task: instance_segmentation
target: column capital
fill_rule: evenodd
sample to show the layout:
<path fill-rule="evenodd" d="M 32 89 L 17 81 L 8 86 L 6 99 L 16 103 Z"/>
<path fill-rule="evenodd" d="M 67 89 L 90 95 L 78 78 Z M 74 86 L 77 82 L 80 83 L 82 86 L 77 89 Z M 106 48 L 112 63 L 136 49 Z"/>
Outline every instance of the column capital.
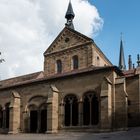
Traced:
<path fill-rule="evenodd" d="M 3 108 L 2 106 L 2 111 L 5 111 L 6 110 L 5 105 Z"/>
<path fill-rule="evenodd" d="M 83 103 L 83 100 L 79 100 L 78 103 Z"/>
<path fill-rule="evenodd" d="M 81 97 L 78 101 L 78 103 L 83 103 L 83 98 Z"/>

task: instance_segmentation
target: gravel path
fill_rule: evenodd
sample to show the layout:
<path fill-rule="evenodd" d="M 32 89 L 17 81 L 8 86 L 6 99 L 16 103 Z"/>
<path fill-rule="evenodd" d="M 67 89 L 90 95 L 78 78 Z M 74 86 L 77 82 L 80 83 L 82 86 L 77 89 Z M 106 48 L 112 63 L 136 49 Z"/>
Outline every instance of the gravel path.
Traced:
<path fill-rule="evenodd" d="M 123 131 L 107 133 L 83 133 L 75 132 L 77 133 L 72 132 L 68 132 L 56 134 L 25 134 L 9 135 L 0 135 L 0 140 L 140 140 L 140 127 L 136 127 L 138 128 L 129 128 L 129 130 L 127 131 Z"/>

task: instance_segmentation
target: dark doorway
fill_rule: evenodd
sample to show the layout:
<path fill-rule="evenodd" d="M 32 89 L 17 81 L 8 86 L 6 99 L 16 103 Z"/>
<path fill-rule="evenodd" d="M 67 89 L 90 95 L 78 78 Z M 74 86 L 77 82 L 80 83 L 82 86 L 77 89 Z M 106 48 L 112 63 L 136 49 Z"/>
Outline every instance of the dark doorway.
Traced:
<path fill-rule="evenodd" d="M 78 124 L 78 103 L 77 98 L 75 98 L 72 105 L 72 124 L 73 126 L 77 126 Z"/>
<path fill-rule="evenodd" d="M 10 116 L 10 112 L 9 107 L 10 103 L 7 103 L 5 107 L 7 108 L 5 108 L 6 118 L 6 128 L 9 128 L 9 124 Z"/>
<path fill-rule="evenodd" d="M 41 110 L 41 128 L 40 132 L 43 133 L 45 133 L 47 130 L 47 110 Z"/>
<path fill-rule="evenodd" d="M 38 112 L 34 110 L 32 111 L 30 111 L 30 132 L 32 133 L 36 133 L 37 131 L 38 124 L 37 126 L 38 118 Z"/>
<path fill-rule="evenodd" d="M 94 95 L 92 99 L 92 119 L 93 117 L 92 121 L 92 125 L 97 125 L 99 121 L 99 105 L 97 97 Z"/>
<path fill-rule="evenodd" d="M 65 105 L 65 126 L 70 126 L 71 114 L 70 116 L 71 112 L 70 114 L 70 107 L 71 109 L 70 104 L 68 100 L 66 100 Z"/>
<path fill-rule="evenodd" d="M 83 124 L 86 125 L 90 125 L 90 102 L 87 96 L 84 98 L 83 109 Z"/>

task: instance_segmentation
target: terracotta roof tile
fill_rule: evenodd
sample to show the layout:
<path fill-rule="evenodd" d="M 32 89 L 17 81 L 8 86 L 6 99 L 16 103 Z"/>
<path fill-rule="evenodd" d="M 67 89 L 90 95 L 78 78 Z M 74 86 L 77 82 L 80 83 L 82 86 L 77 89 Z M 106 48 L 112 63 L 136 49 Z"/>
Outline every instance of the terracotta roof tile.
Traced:
<path fill-rule="evenodd" d="M 72 71 L 59 74 L 56 74 L 48 76 L 45 77 L 43 73 L 44 72 L 40 72 L 27 75 L 23 76 L 10 79 L 4 80 L 5 81 L 0 81 L 1 87 L 0 85 L 0 89 L 2 89 L 18 86 L 22 85 L 29 84 L 37 82 L 45 81 L 58 78 L 62 78 L 70 76 L 75 76 L 73 75 L 81 74 L 89 72 L 92 72 L 104 70 L 109 70 L 116 71 L 118 74 L 123 75 L 123 73 L 117 68 L 119 67 L 114 66 L 98 67 L 92 66 L 84 69 L 76 70 L 74 70 Z"/>
<path fill-rule="evenodd" d="M 43 72 L 38 72 L 34 73 L 26 75 L 21 76 L 8 79 L 0 81 L 0 87 L 5 87 L 6 86 L 18 84 L 23 82 L 27 82 L 28 81 L 37 79 L 41 78 L 45 77 L 44 76 Z"/>
<path fill-rule="evenodd" d="M 140 74 L 140 67 L 137 67 L 137 68 L 125 71 L 123 71 L 123 72 L 125 76 L 125 77 L 129 77 L 134 76 Z"/>

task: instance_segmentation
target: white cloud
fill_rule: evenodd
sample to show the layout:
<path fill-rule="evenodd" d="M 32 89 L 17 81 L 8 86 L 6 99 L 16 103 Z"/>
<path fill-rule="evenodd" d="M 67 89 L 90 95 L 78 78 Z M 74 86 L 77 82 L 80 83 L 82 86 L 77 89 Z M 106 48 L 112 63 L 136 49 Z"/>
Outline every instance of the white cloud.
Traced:
<path fill-rule="evenodd" d="M 11 0 L 0 0 L 0 50 L 6 62 L 0 65 L 0 75 L 1 79 L 9 78 L 10 77 L 17 76 L 38 71 L 43 70 L 43 53 L 58 34 L 64 27 L 66 21 L 64 17 L 66 12 L 69 0 Z M 103 22 L 95 6 L 91 5 L 87 0 L 73 0 L 72 3 L 75 14 L 76 15 L 74 21 L 75 29 L 86 35 L 91 36 L 95 35 L 98 31 L 102 28 Z"/>

